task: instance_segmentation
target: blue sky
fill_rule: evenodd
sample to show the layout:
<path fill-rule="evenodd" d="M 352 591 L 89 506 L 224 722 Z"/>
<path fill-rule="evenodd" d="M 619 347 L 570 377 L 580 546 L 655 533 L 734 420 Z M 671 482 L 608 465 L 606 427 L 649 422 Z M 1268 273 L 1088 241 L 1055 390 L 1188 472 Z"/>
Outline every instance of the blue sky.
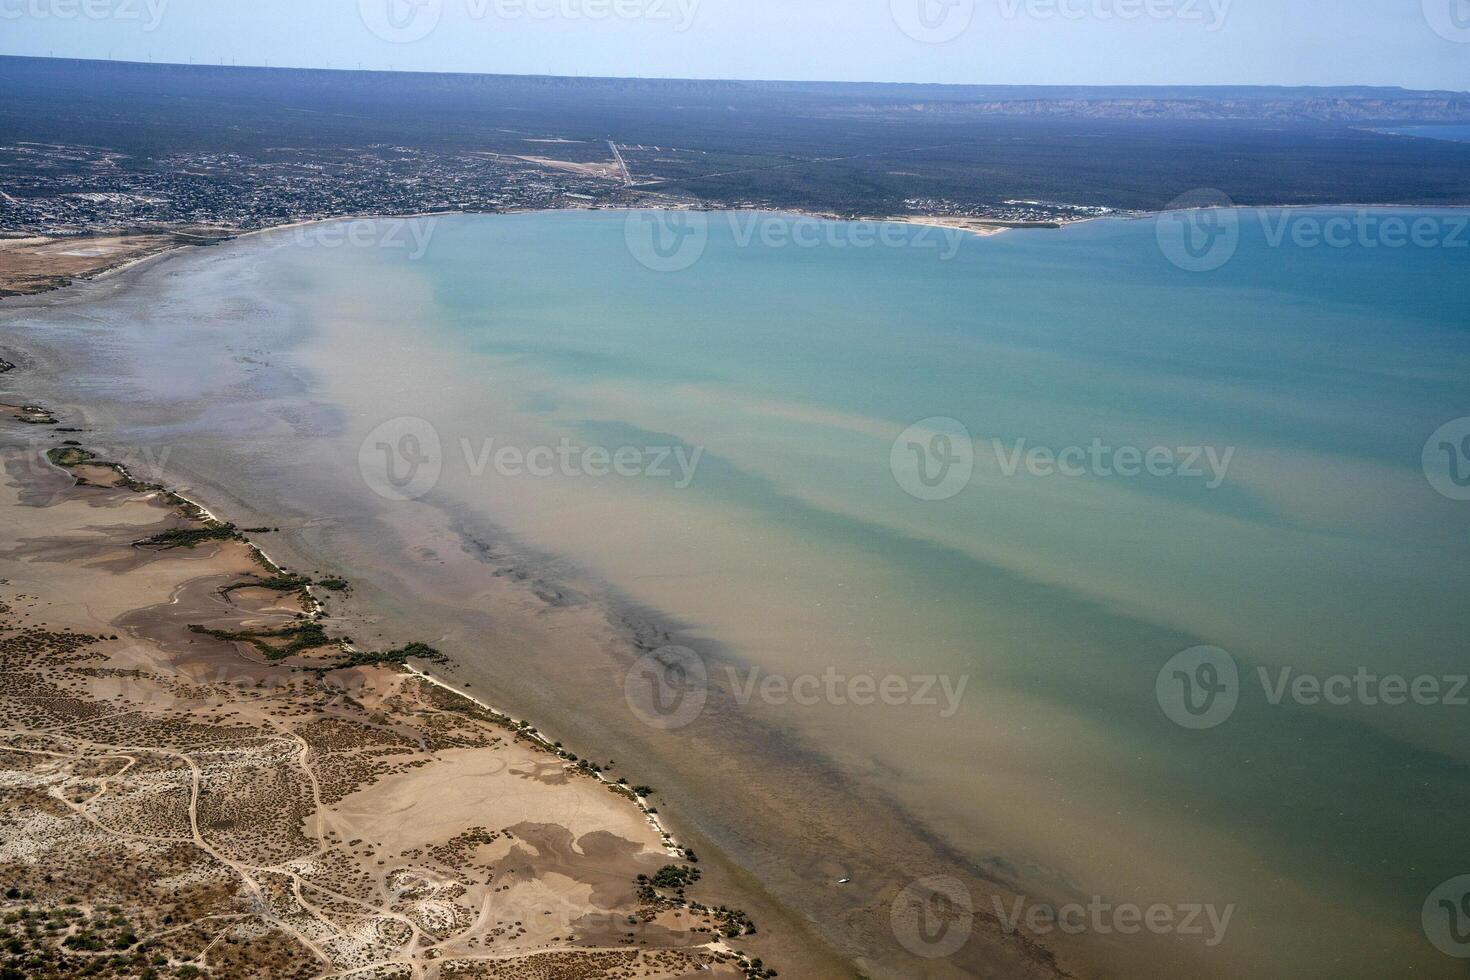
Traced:
<path fill-rule="evenodd" d="M 0 0 L 0 53 L 167 61 L 555 74 L 1001 83 L 1116 84 L 1387 84 L 1418 88 L 1470 89 L 1470 0 Z"/>

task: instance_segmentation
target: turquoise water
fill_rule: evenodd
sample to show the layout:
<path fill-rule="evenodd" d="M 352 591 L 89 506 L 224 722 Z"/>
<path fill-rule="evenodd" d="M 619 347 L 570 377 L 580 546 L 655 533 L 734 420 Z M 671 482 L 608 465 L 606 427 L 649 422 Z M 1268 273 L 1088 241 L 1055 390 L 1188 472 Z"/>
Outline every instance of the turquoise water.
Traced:
<path fill-rule="evenodd" d="M 780 724 L 827 739 L 843 766 L 899 784 L 928 828 L 960 847 L 1035 868 L 1040 888 L 1240 905 L 1232 941 L 1210 955 L 1233 970 L 1265 952 L 1324 975 L 1357 963 L 1449 969 L 1420 933 L 1420 904 L 1439 882 L 1470 869 L 1464 833 L 1470 706 L 1271 702 L 1260 670 L 1326 677 L 1360 671 L 1441 677 L 1462 671 L 1470 618 L 1470 505 L 1435 492 L 1420 462 L 1427 438 L 1446 421 L 1470 415 L 1470 250 L 1462 212 L 1240 212 L 1238 249 L 1221 268 L 1192 272 L 1170 262 L 1151 221 L 1111 221 L 957 241 L 912 228 L 877 246 L 830 234 L 808 248 L 750 231 L 752 217 L 711 219 L 706 250 L 689 268 L 659 272 L 636 261 L 623 213 L 443 219 L 422 260 L 386 248 L 319 255 L 388 311 L 405 296 L 418 305 L 413 346 L 452 354 L 456 393 L 432 419 L 443 433 L 536 433 L 589 445 L 674 445 L 703 451 L 694 482 L 547 480 L 527 491 L 446 478 L 458 493 L 549 550 L 571 555 L 633 597 L 691 623 L 738 662 L 792 675 L 834 667 L 878 676 L 932 672 L 969 685 L 952 717 L 913 707 L 763 706 Z M 1170 656 L 1203 643 L 1226 649 L 1240 668 L 1239 706 L 1224 725 L 1196 732 L 1171 723 L 1155 694 L 1158 673 Z M 909 495 L 890 463 L 894 441 L 915 421 L 957 419 L 974 449 L 974 476 L 943 501 Z M 1055 450 L 1098 444 L 1216 460 L 1202 475 L 1007 472 L 1017 445 Z M 1403 244 L 1386 221 L 1421 220 L 1418 243 Z"/>
<path fill-rule="evenodd" d="M 1425 125 L 1419 126 L 1402 127 L 1383 130 L 1385 132 L 1401 135 L 1463 142 L 1470 141 L 1470 126 L 1460 125 Z"/>
<path fill-rule="evenodd" d="M 1470 870 L 1464 815 L 1470 811 L 1470 707 L 1449 697 L 1399 704 L 1272 694 L 1281 683 L 1390 673 L 1454 689 L 1470 627 L 1470 501 L 1457 500 L 1453 477 L 1470 472 L 1470 425 L 1432 433 L 1470 414 L 1470 242 L 1465 211 L 1230 212 L 1223 250 L 1183 250 L 1151 221 L 1112 221 L 959 240 L 931 230 L 712 215 L 697 259 L 640 247 L 644 216 L 611 212 L 439 218 L 425 247 L 325 247 L 308 232 L 186 260 L 198 267 L 116 318 L 55 322 L 101 350 L 136 345 L 136 382 L 111 362 L 98 368 L 99 390 L 145 401 L 198 376 L 165 418 L 217 397 L 241 402 L 174 433 L 218 429 L 219 458 L 255 453 L 224 485 L 276 486 L 304 520 L 402 552 L 389 575 L 431 577 L 456 549 L 423 512 L 477 515 L 682 626 L 723 694 L 751 676 L 932 679 L 939 704 L 766 697 L 712 711 L 687 730 L 733 754 L 754 729 L 822 755 L 810 797 L 834 812 L 788 816 L 827 830 L 868 817 L 837 806 L 837 778 L 892 794 L 907 814 L 858 871 L 823 865 L 826 840 L 744 837 L 741 794 L 759 774 L 679 770 L 680 734 L 647 733 L 729 843 L 817 915 L 828 934 L 888 935 L 888 904 L 906 878 L 958 869 L 1041 903 L 1121 901 L 1234 909 L 1218 945 L 1185 935 L 1033 935 L 1082 975 L 1143 976 L 1459 976 L 1461 964 L 1429 943 L 1420 916 L 1435 887 Z M 498 446 L 659 447 L 699 456 L 691 478 L 488 475 L 471 464 L 489 438 Z M 359 447 L 377 425 L 407 414 L 426 419 L 441 440 L 442 477 L 424 500 L 399 505 L 373 497 L 358 477 Z M 615 679 L 582 681 L 576 660 L 521 659 L 489 642 L 488 676 L 503 659 L 520 683 L 540 669 L 590 731 L 638 730 Z M 1227 652 L 1240 681 L 1221 695 L 1229 717 L 1190 715 L 1173 658 L 1204 644 Z M 947 959 L 909 958 L 893 976 L 938 976 L 979 969 L 962 951 Z M 1084 462 L 1076 476 L 1014 461 L 1035 449 Z M 310 324 L 305 348 L 284 351 L 286 321 Z M 1119 475 L 1130 452 L 1158 459 L 1154 472 Z M 291 438 L 242 440 L 285 419 Z M 255 311 L 263 296 L 296 309 L 289 317 Z M 1212 680 L 1193 659 L 1179 668 L 1192 683 Z M 189 337 L 188 371 L 168 359 Z M 311 409 L 278 404 L 299 387 Z"/>

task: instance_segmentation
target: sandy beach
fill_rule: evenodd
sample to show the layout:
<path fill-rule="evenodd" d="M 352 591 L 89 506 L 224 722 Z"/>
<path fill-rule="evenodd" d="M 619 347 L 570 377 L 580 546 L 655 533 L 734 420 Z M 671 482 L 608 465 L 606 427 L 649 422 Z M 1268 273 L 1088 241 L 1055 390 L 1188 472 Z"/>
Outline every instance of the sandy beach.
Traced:
<path fill-rule="evenodd" d="M 1007 478 L 979 438 L 972 491 L 941 507 L 909 507 L 888 469 L 893 420 L 968 404 L 973 435 L 1046 417 L 1026 379 L 1079 382 L 1105 418 L 1135 366 L 1112 347 L 1135 333 L 1178 353 L 1200 344 L 1253 378 L 1254 354 L 1218 348 L 1229 306 L 1197 308 L 1181 290 L 1153 317 L 1121 306 L 1131 285 L 1169 287 L 1173 273 L 1148 226 L 1124 219 L 968 242 L 946 267 L 936 250 L 809 249 L 741 242 L 715 221 L 707 254 L 683 277 L 644 270 L 626 248 L 624 212 L 445 218 L 429 250 L 339 246 L 349 235 L 252 235 L 216 248 L 181 250 L 67 289 L 0 304 L 11 370 L 0 383 L 13 435 L 34 454 L 75 439 L 247 529 L 277 564 L 322 583 L 323 627 L 364 654 L 428 643 L 447 659 L 406 664 L 500 718 L 529 746 L 597 761 L 589 785 L 655 787 L 628 815 L 669 860 L 664 833 L 699 856 L 701 902 L 742 908 L 759 928 L 738 947 L 795 977 L 1233 976 L 1265 955 L 1311 970 L 1345 934 L 1367 962 L 1427 962 L 1416 928 L 1391 914 L 1423 899 L 1411 873 L 1342 882 L 1305 810 L 1268 807 L 1257 767 L 1207 765 L 1223 743 L 1172 736 L 1155 700 L 1155 674 L 1170 655 L 1207 639 L 1270 663 L 1254 620 L 1221 620 L 1191 575 L 1153 575 L 1159 502 L 1121 486 Z M 1194 541 L 1230 541 L 1208 563 L 1285 636 L 1300 632 L 1272 586 L 1232 578 L 1267 562 L 1304 593 L 1327 586 L 1293 572 L 1323 545 L 1263 528 L 1237 498 L 1173 481 L 1171 515 Z M 1333 754 L 1352 737 L 1405 764 L 1374 769 L 1375 780 L 1454 779 L 1426 755 L 1356 722 L 1246 705 L 1229 731 L 1316 746 L 1315 781 L 1287 791 L 1304 802 L 1335 799 L 1359 771 Z M 666 482 L 517 477 L 476 462 L 491 436 L 497 446 L 708 446 L 699 480 L 685 492 Z M 1009 928 L 1016 910 L 1094 901 L 1231 908 L 1230 943 Z M 829 668 L 901 678 L 926 670 L 969 685 L 956 713 L 822 697 L 812 705 L 741 689 L 749 679 L 819 676 Z M 687 727 L 659 727 L 638 716 L 627 685 L 648 656 L 673 645 L 693 649 L 708 667 L 707 704 Z M 433 420 L 444 470 L 432 491 L 406 500 L 381 493 L 364 461 L 389 421 Z M 1201 438 L 1241 447 L 1234 479 L 1264 487 L 1322 486 L 1321 474 L 1262 450 L 1268 435 L 1297 432 L 1261 398 L 1244 433 L 1201 419 Z M 939 956 L 904 932 L 915 886 L 940 880 L 970 902 L 962 945 Z M 1383 379 L 1411 430 L 1447 413 L 1452 380 L 1426 394 Z M 1431 833 L 1369 849 L 1388 868 L 1448 864 Z M 812 357 L 843 350 L 852 391 L 808 392 Z M 973 324 L 965 366 L 929 362 L 946 324 Z M 1097 374 L 1098 357 L 1050 362 L 1007 338 L 1059 352 L 1096 344 L 1126 367 Z M 1307 349 L 1337 350 L 1339 323 L 1293 312 Z M 1318 279 L 1279 285 L 1307 292 L 1344 275 L 1340 259 L 1317 251 Z M 1325 651 L 1353 648 L 1353 610 L 1314 641 Z M 1101 422 L 1069 407 L 1051 439 L 1075 440 Z M 1366 350 L 1392 315 L 1355 298 Z M 1380 264 L 1332 287 L 1341 300 L 1365 282 L 1401 282 Z M 1100 508 L 1139 533 L 1120 545 L 1088 517 Z M 1249 812 L 1199 811 L 1193 800 L 1260 798 Z M 1426 510 L 1409 471 L 1393 473 L 1394 498 Z M 1405 607 L 1452 620 L 1451 606 L 1404 592 Z M 1366 806 L 1347 813 L 1342 835 L 1379 825 Z M 1065 560 L 1094 536 L 1107 567 Z M 1274 255 L 1245 233 L 1238 268 Z M 1250 869 L 1295 862 L 1292 872 L 1263 882 Z M 1055 268 L 1059 286 L 1042 296 L 1027 285 Z M 1147 438 L 1174 439 L 1176 422 L 1159 417 Z M 1181 337 L 1175 321 L 1189 315 L 1212 325 Z M 1378 553 L 1354 537 L 1342 554 Z M 192 622 L 231 635 L 239 624 Z M 1124 424 L 1111 438 L 1144 439 Z M 1318 608 L 1314 593 L 1289 609 Z"/>
<path fill-rule="evenodd" d="M 202 507 L 133 476 L 70 439 L 43 452 L 20 421 L 6 419 L 5 481 L 0 493 L 0 650 L 5 724 L 0 752 L 0 876 L 33 906 L 70 924 L 35 944 L 35 953 L 106 946 L 117 963 L 249 972 L 253 976 L 676 977 L 761 975 L 735 948 L 753 927 L 742 913 L 710 910 L 692 881 L 700 872 L 630 789 L 586 767 L 533 731 L 402 664 L 403 657 L 357 650 L 333 634 L 332 589 L 307 586 Z"/>
<path fill-rule="evenodd" d="M 417 506 L 359 518 L 343 512 L 338 477 L 299 456 L 282 470 L 259 454 L 290 448 L 290 432 L 248 410 L 227 443 L 190 442 L 187 456 L 151 460 L 130 408 L 117 402 L 117 383 L 75 368 L 94 351 L 63 331 L 1 353 L 21 367 L 6 378 L 20 403 L 44 397 L 70 438 L 97 441 L 238 526 L 279 528 L 260 542 L 282 566 L 352 581 L 351 592 L 329 595 L 325 625 L 360 648 L 383 651 L 422 639 L 448 654 L 449 663 L 419 665 L 444 683 L 532 722 L 575 752 L 618 763 L 603 775 L 653 785 L 657 827 L 630 804 L 629 809 L 661 848 L 665 831 L 700 855 L 702 902 L 741 908 L 760 926 L 741 948 L 794 976 L 955 977 L 994 967 L 1013 977 L 1060 976 L 1053 953 L 1024 935 L 1004 934 L 986 909 L 977 912 L 974 936 L 958 956 L 919 961 L 898 944 L 890 917 L 916 872 L 958 876 L 975 895 L 1012 895 L 1003 881 L 962 860 L 944 859 L 896 798 L 860 790 L 832 770 L 819 748 L 781 737 L 735 705 L 729 689 L 712 690 L 712 729 L 669 736 L 636 723 L 618 692 L 639 656 L 673 638 L 683 628 L 465 514 Z M 36 309 L 87 325 L 135 302 L 151 308 L 157 291 L 202 268 L 233 267 L 225 249 L 185 249 L 46 296 L 11 300 L 16 316 Z M 265 332 L 244 339 L 224 320 L 177 338 L 200 355 L 185 385 L 217 390 L 216 368 L 262 378 L 271 349 L 291 346 L 290 329 L 272 310 L 260 309 L 254 323 Z M 263 233 L 225 248 L 267 249 L 273 243 Z M 760 794 L 761 807 L 742 806 L 749 793 Z M 148 424 L 169 425 L 170 408 Z"/>

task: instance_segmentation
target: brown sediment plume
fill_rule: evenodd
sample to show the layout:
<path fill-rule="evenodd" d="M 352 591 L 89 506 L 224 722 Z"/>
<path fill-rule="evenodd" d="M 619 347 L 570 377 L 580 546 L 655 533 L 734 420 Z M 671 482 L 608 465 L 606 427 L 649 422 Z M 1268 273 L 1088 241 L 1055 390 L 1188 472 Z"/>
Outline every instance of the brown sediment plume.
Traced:
<path fill-rule="evenodd" d="M 277 657 L 223 635 L 268 633 L 308 623 L 328 631 L 332 618 L 310 590 L 236 586 L 283 574 L 239 532 L 190 536 L 187 544 L 157 544 L 220 526 L 202 509 L 72 445 L 52 454 L 9 452 L 0 506 L 0 606 L 0 877 L 8 889 L 0 966 L 17 968 L 39 956 L 78 971 L 105 956 L 118 971 L 199 969 L 227 976 L 307 976 L 348 971 L 374 977 L 742 977 L 762 973 L 730 946 L 747 924 L 730 911 L 703 908 L 686 867 L 642 807 L 533 731 L 398 663 L 429 649 L 409 646 L 374 661 L 338 644 Z M 56 929 L 27 930 L 34 920 L 60 923 Z"/>

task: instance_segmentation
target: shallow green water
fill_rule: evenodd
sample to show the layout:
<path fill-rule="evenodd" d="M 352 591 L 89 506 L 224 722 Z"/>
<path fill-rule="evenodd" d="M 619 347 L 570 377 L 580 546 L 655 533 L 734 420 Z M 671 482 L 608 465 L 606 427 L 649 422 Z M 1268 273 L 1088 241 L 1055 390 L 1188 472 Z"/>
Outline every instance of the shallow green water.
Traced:
<path fill-rule="evenodd" d="M 1391 128 L 1382 131 L 1402 135 L 1461 142 L 1470 141 L 1470 126 L 1442 124 Z"/>
<path fill-rule="evenodd" d="M 1111 222 L 977 239 L 907 228 L 880 242 L 803 220 L 809 244 L 793 243 L 791 219 L 712 216 L 699 259 L 673 272 L 645 267 L 624 214 L 557 214 L 440 221 L 423 258 L 360 248 L 325 256 L 360 290 L 375 278 L 428 305 L 413 343 L 455 353 L 463 407 L 434 418 L 446 442 L 446 483 L 546 548 L 572 555 L 636 598 L 687 620 L 743 662 L 777 673 L 939 674 L 968 686 L 952 717 L 915 705 L 757 705 L 782 723 L 833 740 L 844 765 L 898 781 L 931 828 L 960 843 L 1005 841 L 1055 885 L 1239 903 L 1238 942 L 1270 946 L 1302 931 L 1368 929 L 1371 943 L 1414 960 L 1421 902 L 1435 885 L 1468 868 L 1465 705 L 1332 703 L 1269 696 L 1281 673 L 1445 675 L 1464 670 L 1470 588 L 1470 506 L 1434 491 L 1420 459 L 1431 432 L 1470 411 L 1470 239 L 1461 213 L 1238 212 L 1239 247 L 1222 267 L 1194 272 L 1170 261 L 1152 222 Z M 585 445 L 697 446 L 704 454 L 687 489 L 659 479 L 546 479 L 529 494 L 459 474 L 458 438 L 533 433 Z M 1240 667 L 1239 705 L 1225 724 L 1197 731 L 1174 725 L 1159 704 L 1155 681 L 1170 656 L 1202 643 L 1225 648 Z M 911 423 L 935 417 L 958 421 L 974 475 L 941 501 L 916 498 L 910 463 L 890 464 L 894 442 Z M 1080 476 L 1010 461 L 1037 446 L 1083 462 Z M 1156 474 L 1116 475 L 1130 447 L 1157 454 Z M 898 450 L 917 466 L 933 446 L 928 428 Z M 494 387 L 495 418 L 457 416 L 490 411 L 473 389 Z"/>
<path fill-rule="evenodd" d="M 694 252 L 648 251 L 646 215 L 567 213 L 438 219 L 422 245 L 348 247 L 286 234 L 231 279 L 212 296 L 269 295 L 297 305 L 313 334 L 297 379 L 311 398 L 340 408 L 346 420 L 253 462 L 253 480 L 279 465 L 298 494 L 310 478 L 301 462 L 344 472 L 317 510 L 345 514 L 368 432 L 405 414 L 426 419 L 439 441 L 437 482 L 425 500 L 452 501 L 684 624 L 722 690 L 753 678 L 900 678 L 910 686 L 890 703 L 858 703 L 849 686 L 802 701 L 778 687 L 739 706 L 768 729 L 823 748 L 846 778 L 891 789 L 932 839 L 1045 902 L 1108 900 L 1235 909 L 1225 937 L 1088 935 L 1119 975 L 1458 976 L 1423 933 L 1421 911 L 1435 886 L 1470 870 L 1469 705 L 1456 701 L 1470 627 L 1470 501 L 1452 499 L 1470 468 L 1470 424 L 1431 434 L 1470 413 L 1470 242 L 1465 212 L 1229 212 L 1221 236 L 1182 250 L 1176 227 L 1118 220 L 980 239 L 915 228 L 856 226 L 747 215 L 697 218 Z M 486 461 L 497 446 L 668 449 L 669 475 L 511 474 Z M 1220 696 L 1233 712 L 1199 715 L 1203 664 L 1170 660 L 1203 644 L 1226 650 L 1240 680 Z M 1333 680 L 1367 674 L 1434 679 L 1436 696 L 1387 705 L 1392 689 Z M 153 305 L 138 336 L 156 344 L 198 299 Z"/>

